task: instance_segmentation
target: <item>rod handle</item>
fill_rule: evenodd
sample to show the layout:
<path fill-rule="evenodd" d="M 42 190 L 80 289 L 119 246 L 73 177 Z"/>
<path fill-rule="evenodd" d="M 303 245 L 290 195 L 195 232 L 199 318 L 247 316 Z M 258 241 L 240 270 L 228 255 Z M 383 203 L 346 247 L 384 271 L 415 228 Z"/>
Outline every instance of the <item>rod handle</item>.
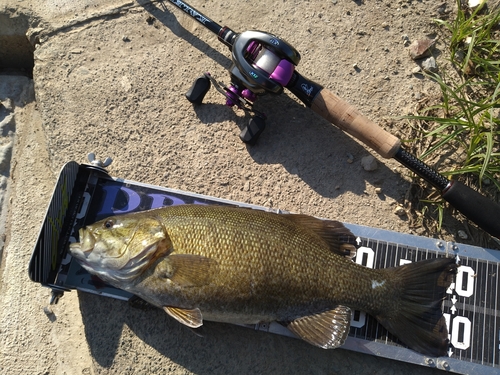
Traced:
<path fill-rule="evenodd" d="M 449 186 L 442 192 L 442 197 L 465 216 L 494 237 L 500 238 L 500 205 L 469 187 L 458 181 L 455 180 L 450 182 Z"/>
<path fill-rule="evenodd" d="M 323 88 L 314 98 L 311 104 L 311 109 L 327 120 L 373 149 L 384 158 L 393 158 L 401 145 L 400 140 L 360 113 L 356 108 L 328 90 Z"/>

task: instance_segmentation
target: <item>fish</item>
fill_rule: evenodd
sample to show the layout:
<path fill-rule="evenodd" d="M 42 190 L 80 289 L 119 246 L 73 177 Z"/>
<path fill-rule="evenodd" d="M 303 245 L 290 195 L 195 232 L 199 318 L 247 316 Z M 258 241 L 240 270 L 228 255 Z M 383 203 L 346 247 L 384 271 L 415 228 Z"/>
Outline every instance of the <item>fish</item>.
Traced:
<path fill-rule="evenodd" d="M 352 310 L 363 311 L 375 317 L 380 324 L 412 350 L 431 356 L 444 356 L 449 348 L 447 324 L 442 311 L 442 303 L 459 267 L 454 257 L 444 257 L 424 260 L 391 268 L 373 269 L 357 264 L 352 259 L 356 252 L 356 236 L 340 222 L 301 214 L 272 213 L 262 210 L 228 206 L 187 204 L 113 216 L 79 229 L 79 242 L 70 244 L 69 251 L 89 273 L 162 309 L 179 322 L 191 328 L 203 326 L 203 320 L 239 324 L 255 324 L 265 322 L 279 322 L 300 338 L 320 348 L 333 349 L 343 345 L 349 332 Z"/>

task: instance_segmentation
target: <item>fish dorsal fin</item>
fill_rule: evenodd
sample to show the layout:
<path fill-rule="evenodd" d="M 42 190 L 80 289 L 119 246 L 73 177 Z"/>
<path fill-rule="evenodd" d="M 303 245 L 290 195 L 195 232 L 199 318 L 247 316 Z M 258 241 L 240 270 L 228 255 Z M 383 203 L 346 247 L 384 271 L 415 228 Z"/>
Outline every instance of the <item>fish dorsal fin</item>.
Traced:
<path fill-rule="evenodd" d="M 342 345 L 346 339 L 349 331 L 351 316 L 351 311 L 349 307 L 339 305 L 335 309 L 312 315 L 301 317 L 288 324 L 287 328 L 299 337 L 313 345 L 326 349 L 331 349 L 336 348 Z"/>
<path fill-rule="evenodd" d="M 165 312 L 178 321 L 183 324 L 191 328 L 197 328 L 203 325 L 203 320 L 201 311 L 197 308 L 191 309 L 186 309 L 168 306 L 164 306 L 163 308 Z"/>
<path fill-rule="evenodd" d="M 285 217 L 298 225 L 306 227 L 324 240 L 329 246 L 330 250 L 338 254 L 352 259 L 356 254 L 355 237 L 350 230 L 345 227 L 341 222 L 330 220 L 322 220 L 311 216 L 299 214 L 284 214 Z"/>
<path fill-rule="evenodd" d="M 218 267 L 218 262 L 214 259 L 197 255 L 187 254 L 171 254 L 165 258 L 156 265 L 155 274 L 157 277 L 170 279 L 174 283 L 184 287 L 202 286 L 207 284 L 211 281 L 212 276 L 216 274 Z"/>

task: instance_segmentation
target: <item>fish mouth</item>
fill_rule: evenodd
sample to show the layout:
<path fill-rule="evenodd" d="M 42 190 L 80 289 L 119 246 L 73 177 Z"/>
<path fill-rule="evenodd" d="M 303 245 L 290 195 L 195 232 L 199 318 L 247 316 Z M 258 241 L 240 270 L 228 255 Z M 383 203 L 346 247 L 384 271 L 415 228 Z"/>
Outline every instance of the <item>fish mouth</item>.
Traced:
<path fill-rule="evenodd" d="M 69 248 L 71 255 L 77 258 L 85 261 L 93 250 L 96 242 L 94 236 L 88 231 L 82 228 L 79 231 L 80 242 L 71 243 Z"/>

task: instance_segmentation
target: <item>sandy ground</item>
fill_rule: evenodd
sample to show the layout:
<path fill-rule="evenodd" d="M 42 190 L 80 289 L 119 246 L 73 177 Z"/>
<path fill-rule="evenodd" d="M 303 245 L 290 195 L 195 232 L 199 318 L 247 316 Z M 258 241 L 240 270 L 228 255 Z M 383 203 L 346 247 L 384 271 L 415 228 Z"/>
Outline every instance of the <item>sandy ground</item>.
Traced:
<path fill-rule="evenodd" d="M 243 112 L 224 106 L 224 98 L 212 88 L 202 106 L 194 107 L 183 97 L 195 78 L 206 71 L 229 84 L 230 53 L 211 33 L 170 5 L 141 1 L 45 1 L 39 2 L 3 0 L 2 12 L 25 16 L 38 28 L 30 33 L 37 36 L 33 82 L 20 78 L 25 96 L 17 98 L 10 112 L 15 114 L 14 148 L 10 170 L 4 171 L 11 184 L 6 196 L 10 199 L 1 269 L 0 362 L 1 374 L 240 374 L 244 373 L 301 374 L 431 374 L 439 371 L 342 350 L 324 351 L 297 340 L 209 322 L 201 339 L 160 311 L 134 310 L 123 302 L 75 292 L 66 294 L 48 317 L 43 311 L 51 292 L 29 281 L 26 268 L 59 170 L 68 161 L 86 162 L 87 152 L 95 152 L 99 158 L 113 157 L 110 175 L 138 181 L 411 234 L 407 217 L 393 214 L 408 189 L 407 172 L 394 161 L 379 160 L 376 171 L 364 171 L 359 161 L 371 152 L 299 103 L 291 94 L 261 97 L 255 106 L 268 115 L 267 128 L 256 146 L 250 147 L 240 142 L 238 133 L 248 120 Z M 193 0 L 189 3 L 216 21 L 238 31 L 261 29 L 281 36 L 301 52 L 302 58 L 297 71 L 335 92 L 398 136 L 405 136 L 402 122 L 392 120 L 411 111 L 421 98 L 438 92 L 432 83 L 410 73 L 417 64 L 409 58 L 403 35 L 407 35 L 410 41 L 437 31 L 430 19 L 454 9 L 455 1 L 350 1 L 209 1 Z"/>

